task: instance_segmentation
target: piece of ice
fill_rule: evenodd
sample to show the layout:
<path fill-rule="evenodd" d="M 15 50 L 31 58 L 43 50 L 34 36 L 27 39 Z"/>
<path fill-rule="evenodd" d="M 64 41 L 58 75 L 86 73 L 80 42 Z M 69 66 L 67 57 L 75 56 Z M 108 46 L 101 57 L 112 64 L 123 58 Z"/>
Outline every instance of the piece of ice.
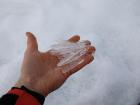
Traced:
<path fill-rule="evenodd" d="M 57 65 L 59 67 L 64 66 L 62 65 L 67 65 L 69 66 L 64 68 L 65 70 L 66 71 L 72 69 L 78 64 L 84 61 L 81 59 L 82 56 L 86 54 L 86 45 L 87 47 L 86 43 L 83 42 L 85 41 L 74 43 L 67 41 L 63 41 L 61 42 L 60 42 L 56 44 L 51 46 L 51 51 L 50 49 L 51 54 L 55 55 L 59 55 L 58 58 L 60 61 Z"/>

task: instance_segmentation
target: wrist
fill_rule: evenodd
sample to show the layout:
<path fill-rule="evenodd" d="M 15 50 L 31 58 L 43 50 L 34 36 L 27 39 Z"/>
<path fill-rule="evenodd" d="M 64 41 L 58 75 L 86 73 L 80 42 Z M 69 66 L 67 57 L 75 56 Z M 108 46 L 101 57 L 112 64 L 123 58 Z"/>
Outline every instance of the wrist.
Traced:
<path fill-rule="evenodd" d="M 26 82 L 22 80 L 18 80 L 14 86 L 15 87 L 22 88 L 20 87 L 24 86 L 30 90 L 35 92 L 45 97 L 49 94 L 46 92 L 45 92 L 37 86 L 34 84 L 28 81 L 28 83 L 26 80 Z"/>

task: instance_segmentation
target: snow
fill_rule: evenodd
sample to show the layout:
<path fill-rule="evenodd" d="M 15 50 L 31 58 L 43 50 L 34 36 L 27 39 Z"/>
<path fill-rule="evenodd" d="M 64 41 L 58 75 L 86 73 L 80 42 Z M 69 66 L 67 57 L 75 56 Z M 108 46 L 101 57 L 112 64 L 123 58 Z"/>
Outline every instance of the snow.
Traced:
<path fill-rule="evenodd" d="M 63 40 L 75 34 L 80 34 L 82 40 L 89 39 L 95 45 L 97 50 L 95 55 L 95 59 L 92 64 L 89 65 L 77 73 L 70 77 L 62 87 L 56 91 L 52 93 L 46 98 L 45 105 L 136 105 L 140 100 L 140 69 L 140 24 L 140 0 L 58 0 L 41 0 L 43 1 L 35 0 L 0 0 L 0 58 L 0 95 L 2 95 L 10 89 L 15 83 L 19 76 L 21 63 L 26 46 L 26 41 L 25 32 L 29 31 L 33 32 L 36 36 L 39 43 L 39 47 L 41 51 L 46 51 L 49 46 L 53 44 L 57 40 Z"/>

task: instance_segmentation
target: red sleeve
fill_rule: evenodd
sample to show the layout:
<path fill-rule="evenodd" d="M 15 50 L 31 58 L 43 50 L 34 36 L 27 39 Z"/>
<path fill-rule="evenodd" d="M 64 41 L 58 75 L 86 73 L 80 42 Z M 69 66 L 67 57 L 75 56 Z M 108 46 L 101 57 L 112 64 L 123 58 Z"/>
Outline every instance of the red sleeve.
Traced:
<path fill-rule="evenodd" d="M 14 94 L 18 96 L 19 98 L 17 100 L 15 105 L 41 105 L 37 100 L 37 99 L 25 91 L 23 90 L 17 89 L 13 89 L 11 90 L 6 94 Z"/>

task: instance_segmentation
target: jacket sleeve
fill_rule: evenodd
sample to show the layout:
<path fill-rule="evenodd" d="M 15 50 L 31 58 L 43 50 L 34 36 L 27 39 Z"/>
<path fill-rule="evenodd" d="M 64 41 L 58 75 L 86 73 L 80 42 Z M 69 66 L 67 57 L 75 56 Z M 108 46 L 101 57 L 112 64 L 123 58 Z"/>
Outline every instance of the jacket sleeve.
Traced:
<path fill-rule="evenodd" d="M 18 88 L 14 87 L 10 90 L 6 93 L 8 94 L 3 95 L 0 99 L 0 105 L 43 105 L 45 98 L 45 97 L 35 92 L 30 90 L 23 86 L 20 88 Z"/>

